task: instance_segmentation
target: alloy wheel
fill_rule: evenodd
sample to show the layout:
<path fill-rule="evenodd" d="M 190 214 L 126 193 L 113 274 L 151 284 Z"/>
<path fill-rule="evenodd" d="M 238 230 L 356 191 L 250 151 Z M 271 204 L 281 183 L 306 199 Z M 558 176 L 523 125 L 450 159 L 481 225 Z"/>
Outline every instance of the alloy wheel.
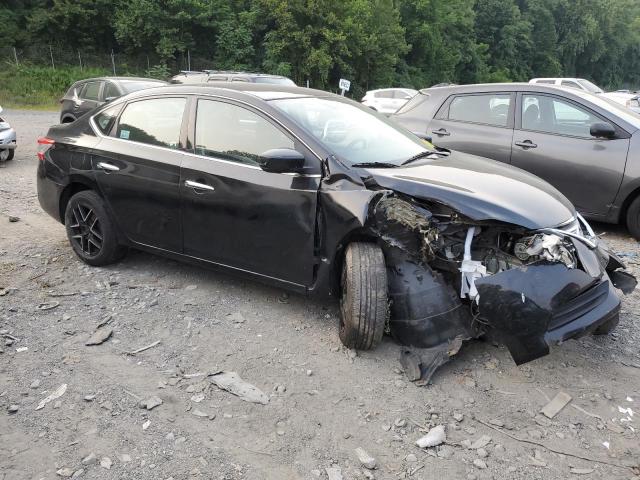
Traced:
<path fill-rule="evenodd" d="M 9 156 L 10 152 L 8 149 L 0 149 L 0 161 L 3 162 L 7 160 Z"/>
<path fill-rule="evenodd" d="M 71 231 L 71 239 L 83 253 L 91 257 L 98 255 L 102 249 L 103 243 L 103 237 L 99 220 L 93 208 L 79 203 L 72 210 L 72 224 L 68 227 Z"/>

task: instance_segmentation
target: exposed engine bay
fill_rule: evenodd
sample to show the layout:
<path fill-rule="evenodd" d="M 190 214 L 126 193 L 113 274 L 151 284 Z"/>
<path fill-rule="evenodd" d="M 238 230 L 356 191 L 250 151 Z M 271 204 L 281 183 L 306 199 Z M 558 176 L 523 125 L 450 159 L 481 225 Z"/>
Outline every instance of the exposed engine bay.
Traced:
<path fill-rule="evenodd" d="M 550 343 L 559 342 L 617 324 L 619 307 L 618 295 L 611 295 L 609 277 L 614 285 L 627 293 L 635 288 L 635 279 L 620 270 L 625 266 L 600 243 L 587 223 L 580 217 L 562 227 L 532 230 L 499 222 L 482 222 L 472 221 L 444 205 L 419 201 L 394 195 L 385 195 L 375 204 L 369 218 L 375 219 L 371 227 L 381 241 L 387 262 L 391 318 L 388 331 L 402 344 L 413 348 L 404 351 L 403 364 L 419 357 L 421 382 L 427 382 L 436 369 L 458 351 L 463 341 L 485 335 L 506 344 L 517 365 L 548 354 Z M 614 312 L 605 317 L 598 310 Z"/>

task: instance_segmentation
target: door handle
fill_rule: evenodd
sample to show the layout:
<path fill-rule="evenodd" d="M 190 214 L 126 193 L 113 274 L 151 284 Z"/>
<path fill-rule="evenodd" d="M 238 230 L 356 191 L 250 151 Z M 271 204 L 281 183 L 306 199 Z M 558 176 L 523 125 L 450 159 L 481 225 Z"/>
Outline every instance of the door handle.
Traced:
<path fill-rule="evenodd" d="M 120 168 L 116 166 L 109 163 L 103 162 L 98 162 L 97 167 L 103 170 L 111 172 L 119 171 L 121 169 Z"/>
<path fill-rule="evenodd" d="M 197 191 L 197 190 L 214 191 L 214 187 L 206 184 L 194 181 L 188 180 L 185 181 L 185 186 L 189 187 Z"/>
<path fill-rule="evenodd" d="M 515 142 L 515 146 L 519 146 L 525 149 L 532 148 L 537 148 L 537 144 L 534 143 L 529 140 L 524 140 L 526 141 L 519 142 Z"/>
<path fill-rule="evenodd" d="M 437 135 L 440 136 L 447 136 L 451 135 L 446 129 L 442 128 L 438 129 L 440 130 L 433 130 L 432 133 Z"/>

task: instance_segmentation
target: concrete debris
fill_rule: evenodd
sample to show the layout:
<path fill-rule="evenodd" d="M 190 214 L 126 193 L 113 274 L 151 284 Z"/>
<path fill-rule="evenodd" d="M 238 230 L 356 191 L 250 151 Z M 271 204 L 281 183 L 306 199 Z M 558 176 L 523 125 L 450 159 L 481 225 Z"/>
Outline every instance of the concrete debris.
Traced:
<path fill-rule="evenodd" d="M 139 403 L 139 407 L 144 409 L 151 410 L 156 407 L 162 404 L 164 402 L 160 398 L 156 396 L 153 396 L 145 400 L 140 401 Z"/>
<path fill-rule="evenodd" d="M 100 461 L 100 465 L 101 467 L 106 469 L 110 469 L 113 463 L 111 459 L 108 457 L 103 457 Z"/>
<path fill-rule="evenodd" d="M 416 441 L 416 445 L 421 448 L 426 448 L 436 446 L 441 444 L 446 441 L 446 436 L 445 429 L 443 425 L 439 425 L 432 428 L 427 434 Z"/>
<path fill-rule="evenodd" d="M 239 312 L 234 312 L 236 313 L 229 314 L 227 317 L 228 321 L 229 320 L 233 323 L 239 324 L 245 322 L 245 319 L 243 315 Z"/>
<path fill-rule="evenodd" d="M 370 456 L 363 448 L 359 447 L 354 450 L 362 466 L 370 470 L 377 468 L 377 463 L 374 457 Z"/>
<path fill-rule="evenodd" d="M 56 475 L 57 475 L 64 478 L 69 478 L 73 476 L 74 470 L 70 468 L 66 467 L 65 467 L 56 471 Z"/>
<path fill-rule="evenodd" d="M 18 412 L 19 410 L 19 406 L 14 404 L 11 405 L 7 408 L 9 414 L 14 414 Z"/>
<path fill-rule="evenodd" d="M 19 353 L 25 352 L 28 351 L 28 347 L 18 347 L 20 348 L 16 348 L 16 352 Z"/>
<path fill-rule="evenodd" d="M 80 478 L 84 473 L 84 469 L 77 469 L 73 474 L 71 478 L 74 479 Z"/>
<path fill-rule="evenodd" d="M 203 401 L 205 397 L 204 394 L 200 393 L 200 394 L 193 395 L 190 399 L 191 401 L 195 403 L 199 403 Z"/>
<path fill-rule="evenodd" d="M 61 386 L 48 396 L 39 402 L 35 410 L 40 410 L 45 407 L 46 404 L 56 399 L 61 397 L 66 392 L 67 388 L 67 384 L 62 384 Z"/>
<path fill-rule="evenodd" d="M 37 389 L 40 387 L 41 383 L 42 382 L 38 379 L 36 379 L 30 384 L 30 388 L 33 389 Z"/>
<path fill-rule="evenodd" d="M 405 461 L 408 463 L 416 463 L 418 460 L 416 455 L 414 454 L 409 454 L 405 457 Z"/>
<path fill-rule="evenodd" d="M 488 452 L 483 448 L 478 448 L 476 454 L 481 458 L 485 458 L 488 456 Z"/>
<path fill-rule="evenodd" d="M 40 303 L 36 308 L 41 311 L 46 311 L 51 310 L 57 308 L 60 304 L 59 302 L 55 301 L 51 302 L 48 302 Z"/>
<path fill-rule="evenodd" d="M 245 381 L 235 372 L 227 372 L 221 371 L 209 375 L 209 380 L 219 388 L 239 397 L 241 399 L 248 402 L 266 405 L 269 401 L 269 397 L 255 386 Z"/>
<path fill-rule="evenodd" d="M 191 412 L 194 416 L 202 418 L 206 418 L 210 415 L 198 409 L 196 409 Z"/>
<path fill-rule="evenodd" d="M 152 421 L 148 420 L 144 422 L 142 426 L 143 431 L 146 431 L 150 426 Z"/>
<path fill-rule="evenodd" d="M 534 456 L 529 455 L 528 458 L 529 460 L 528 464 L 532 466 L 541 467 L 545 467 L 547 466 L 547 462 L 543 459 L 542 454 L 537 448 L 534 452 Z"/>
<path fill-rule="evenodd" d="M 132 457 L 128 454 L 123 454 L 120 456 L 120 460 L 124 463 L 127 463 L 132 461 Z"/>
<path fill-rule="evenodd" d="M 87 341 L 84 345 L 90 346 L 99 345 L 103 343 L 108 340 L 111 336 L 114 331 L 110 328 L 100 327 L 95 331 Z"/>
<path fill-rule="evenodd" d="M 341 470 L 339 467 L 327 467 L 325 470 L 327 474 L 328 480 L 343 480 L 343 478 Z"/>
<path fill-rule="evenodd" d="M 464 418 L 464 415 L 461 413 L 455 413 L 454 412 L 453 417 L 456 421 L 457 422 L 462 422 Z"/>
<path fill-rule="evenodd" d="M 91 402 L 96 399 L 96 395 L 92 394 L 88 395 L 87 395 L 82 399 L 87 402 Z"/>
<path fill-rule="evenodd" d="M 16 216 L 11 216 L 11 214 L 8 218 L 9 222 L 11 223 L 15 223 L 20 221 L 20 217 Z"/>
<path fill-rule="evenodd" d="M 541 410 L 541 413 L 550 419 L 555 417 L 572 399 L 570 395 L 562 391 L 557 393 L 555 397 Z"/>

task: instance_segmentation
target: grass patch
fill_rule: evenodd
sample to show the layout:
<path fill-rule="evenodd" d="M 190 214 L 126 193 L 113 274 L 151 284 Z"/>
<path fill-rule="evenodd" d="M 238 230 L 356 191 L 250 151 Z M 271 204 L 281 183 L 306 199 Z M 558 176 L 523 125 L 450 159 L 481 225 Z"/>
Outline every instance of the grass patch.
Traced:
<path fill-rule="evenodd" d="M 5 108 L 18 108 L 55 110 L 59 108 L 59 101 L 71 84 L 78 80 L 110 74 L 108 70 L 97 68 L 61 67 L 56 68 L 25 65 L 15 65 L 8 62 L 0 66 L 0 104 Z"/>

